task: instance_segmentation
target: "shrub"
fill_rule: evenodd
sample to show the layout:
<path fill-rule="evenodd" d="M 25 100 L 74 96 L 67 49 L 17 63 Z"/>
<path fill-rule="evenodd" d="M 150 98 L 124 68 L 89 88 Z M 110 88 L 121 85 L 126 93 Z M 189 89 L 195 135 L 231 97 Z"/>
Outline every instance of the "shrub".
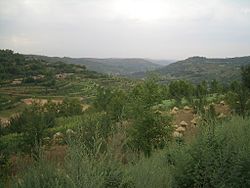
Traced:
<path fill-rule="evenodd" d="M 244 121 L 239 118 L 235 118 L 228 123 L 224 123 L 223 126 L 219 125 L 214 129 L 209 128 L 202 132 L 194 142 L 179 149 L 177 153 L 172 152 L 175 166 L 175 171 L 174 175 L 175 179 L 175 183 L 177 187 L 248 187 L 250 186 L 249 166 L 250 150 L 249 134 L 250 132 L 249 121 Z"/>
<path fill-rule="evenodd" d="M 171 168 L 167 163 L 165 155 L 165 151 L 160 151 L 158 150 L 157 152 L 153 154 L 150 158 L 143 158 L 133 165 L 131 163 L 130 165 L 126 167 L 125 173 L 126 173 L 125 179 L 129 182 L 133 183 L 134 187 L 139 188 L 151 188 L 155 187 L 160 188 L 170 188 L 172 184 L 173 178 L 171 172 Z"/>
<path fill-rule="evenodd" d="M 136 151 L 143 151 L 146 156 L 150 156 L 152 149 L 160 148 L 164 148 L 164 147 L 170 139 L 171 129 L 170 124 L 171 120 L 170 117 L 166 116 L 162 116 L 162 115 L 158 113 L 154 113 L 150 111 L 144 111 L 144 113 L 142 116 L 138 116 L 133 122 L 133 124 L 128 130 L 128 143 L 130 147 L 131 148 Z"/>
<path fill-rule="evenodd" d="M 250 89 L 250 65 L 244 67 L 242 67 L 241 71 L 242 81 L 243 85 L 249 89 Z"/>
<path fill-rule="evenodd" d="M 1 152 L 0 153 L 0 187 L 4 187 L 4 183 L 5 184 L 7 180 L 9 175 L 10 175 L 11 164 L 9 158 L 9 156 Z"/>
<path fill-rule="evenodd" d="M 54 164 L 47 161 L 40 160 L 37 162 L 32 166 L 28 168 L 24 174 L 19 177 L 17 177 L 13 183 L 12 187 L 21 188 L 38 188 L 51 187 L 56 188 L 69 187 L 73 187 L 73 183 L 72 183 L 67 175 L 63 170 L 59 168 Z"/>
<path fill-rule="evenodd" d="M 194 87 L 190 82 L 181 80 L 178 80 L 170 82 L 169 87 L 169 93 L 170 97 L 176 100 L 178 104 L 181 104 L 181 101 L 183 97 L 186 97 L 187 100 L 190 101 L 193 95 L 194 91 Z"/>
<path fill-rule="evenodd" d="M 85 147 L 85 145 L 81 143 L 81 140 L 70 140 L 69 145 L 68 152 L 65 161 L 64 166 L 60 167 L 48 162 L 41 159 L 31 167 L 27 169 L 25 174 L 20 176 L 15 179 L 15 187 L 28 187 L 36 188 L 49 187 L 63 187 L 67 188 L 69 187 L 76 188 L 80 187 L 85 188 L 116 188 L 120 187 L 129 188 L 131 183 L 124 178 L 125 174 L 122 165 L 113 159 L 108 152 L 101 152 L 98 150 L 99 146 L 98 143 L 101 143 L 101 140 L 96 142 L 93 147 L 97 149 L 91 149 L 92 152 L 88 152 L 89 149 Z"/>
<path fill-rule="evenodd" d="M 46 112 L 44 108 L 43 108 L 38 105 L 34 105 L 29 108 L 25 109 L 21 114 L 11 119 L 11 122 L 9 127 L 9 131 L 12 133 L 21 133 L 22 139 L 24 143 L 22 149 L 27 152 L 32 153 L 36 156 L 38 155 L 38 151 L 40 147 L 42 144 L 42 139 L 46 134 L 46 130 L 49 128 L 53 127 L 55 123 L 55 119 L 54 115 L 49 113 L 50 112 Z"/>
<path fill-rule="evenodd" d="M 74 141 L 72 146 L 70 146 L 69 151 L 66 162 L 66 170 L 74 186 L 73 187 L 99 188 L 116 188 L 121 187 L 126 184 L 123 180 L 123 170 L 121 165 L 116 161 L 106 152 L 100 152 L 99 147 L 102 140 L 97 140 L 93 147 L 96 149 L 91 148 L 91 155 L 86 147 L 79 142 L 76 145 Z"/>
<path fill-rule="evenodd" d="M 92 113 L 90 114 L 85 114 L 78 123 L 76 127 L 76 131 L 77 133 L 76 138 L 77 136 L 76 141 L 80 143 L 90 151 L 95 148 L 96 141 L 102 139 L 100 140 L 106 141 L 108 137 L 111 133 L 111 131 L 115 131 L 113 129 L 112 123 L 109 117 L 104 113 Z M 103 142 L 102 144 L 103 148 L 105 143 L 106 146 L 106 142 Z"/>
<path fill-rule="evenodd" d="M 80 101 L 76 99 L 67 99 L 67 98 L 61 103 L 63 104 L 58 104 L 58 115 L 61 116 L 69 116 L 78 115 L 82 114 L 82 107 Z"/>
<path fill-rule="evenodd" d="M 237 114 L 242 116 L 245 117 L 250 114 L 250 101 L 249 97 L 250 93 L 244 86 L 239 86 L 237 91 L 233 92 L 234 91 L 230 91 L 228 92 L 226 97 L 227 101 L 231 107 Z"/>
<path fill-rule="evenodd" d="M 23 151 L 22 150 L 21 148 L 25 145 L 23 139 L 22 134 L 12 133 L 14 134 L 10 134 L 0 137 L 0 149 L 1 153 L 8 154 L 13 154 L 19 152 Z"/>

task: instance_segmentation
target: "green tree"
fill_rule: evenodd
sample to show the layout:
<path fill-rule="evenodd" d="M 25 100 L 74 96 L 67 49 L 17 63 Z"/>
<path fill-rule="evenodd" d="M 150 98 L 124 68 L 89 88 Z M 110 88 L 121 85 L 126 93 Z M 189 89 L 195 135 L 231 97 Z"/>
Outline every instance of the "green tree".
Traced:
<path fill-rule="evenodd" d="M 240 83 L 236 81 L 232 82 L 230 86 L 230 90 L 227 94 L 227 100 L 232 108 L 234 109 L 236 113 L 244 117 L 246 117 L 250 112 L 250 99 L 249 80 L 250 82 L 249 77 L 250 66 L 246 67 L 243 67 L 242 70 L 241 74 L 242 78 L 242 82 Z"/>
<path fill-rule="evenodd" d="M 169 87 L 169 97 L 176 100 L 179 105 L 181 101 L 184 96 L 187 100 L 191 101 L 193 95 L 194 89 L 193 85 L 190 82 L 182 80 L 176 80 L 178 81 L 174 81 L 170 82 Z"/>
<path fill-rule="evenodd" d="M 226 96 L 227 101 L 231 107 L 231 108 L 235 110 L 236 113 L 244 117 L 246 117 L 249 113 L 250 106 L 249 99 L 250 94 L 247 88 L 241 85 L 238 85 L 238 87 L 237 91 L 229 91 Z"/>
<path fill-rule="evenodd" d="M 207 96 L 207 84 L 206 82 L 202 82 L 202 83 L 197 85 L 196 88 L 196 93 L 195 91 L 196 97 L 197 98 L 193 100 L 193 104 L 195 109 L 198 113 L 204 114 L 205 112 L 204 106 L 205 107 L 207 103 L 206 94 Z"/>
<path fill-rule="evenodd" d="M 106 111 L 111 100 L 112 96 L 111 89 L 107 89 L 103 87 L 98 87 L 97 90 L 96 98 L 94 102 L 94 104 L 95 108 L 101 111 Z"/>
<path fill-rule="evenodd" d="M 49 71 L 45 72 L 45 83 L 44 83 L 46 95 L 48 93 L 48 89 L 49 89 L 55 86 L 56 84 L 55 76 L 53 72 L 52 71 Z"/>
<path fill-rule="evenodd" d="M 21 114 L 17 116 L 13 119 L 12 120 L 9 127 L 11 133 L 12 132 L 22 133 L 23 149 L 23 151 L 28 152 L 36 157 L 38 157 L 39 152 L 40 148 L 42 145 L 42 140 L 43 138 L 46 134 L 46 130 L 51 127 L 53 127 L 55 123 L 55 119 L 54 114 L 52 114 L 48 112 L 42 107 L 38 105 L 34 105 L 29 108 L 25 109 Z"/>
<path fill-rule="evenodd" d="M 221 92 L 221 87 L 219 83 L 216 79 L 215 79 L 211 81 L 210 86 L 210 93 L 217 93 Z"/>
<path fill-rule="evenodd" d="M 117 122 L 117 121 L 121 121 L 124 117 L 125 119 L 125 110 L 126 106 L 127 96 L 124 91 L 120 90 L 114 90 L 112 93 L 112 97 L 107 107 L 107 112 L 108 114 L 111 118 L 112 119 Z"/>
<path fill-rule="evenodd" d="M 159 84 L 158 85 L 154 79 L 149 79 L 144 82 L 137 85 L 131 92 L 128 97 L 127 111 L 128 115 L 128 119 L 132 122 L 132 126 L 128 128 L 128 136 L 129 140 L 128 143 L 130 147 L 134 150 L 138 152 L 143 152 L 146 156 L 150 156 L 151 152 L 154 148 L 161 148 L 165 146 L 167 141 L 170 137 L 169 138 L 170 131 L 171 133 L 169 126 L 170 122 L 170 118 L 166 115 L 165 117 L 160 114 L 153 111 L 152 107 L 158 104 L 162 101 L 165 96 L 163 95 L 165 91 L 163 86 Z"/>
<path fill-rule="evenodd" d="M 250 90 L 250 65 L 244 67 L 242 67 L 241 72 L 242 80 L 242 84 L 247 88 Z"/>
<path fill-rule="evenodd" d="M 25 145 L 24 147 L 28 149 L 29 152 L 35 155 L 36 158 L 37 156 L 38 158 L 40 149 L 43 143 L 42 144 L 42 139 L 44 138 L 46 131 L 46 129 L 53 126 L 54 124 L 54 117 L 49 117 L 51 116 L 42 112 L 32 111 L 28 114 L 27 115 L 27 121 L 23 131 L 23 138 Z"/>
<path fill-rule="evenodd" d="M 240 83 L 238 81 L 234 81 L 232 82 L 231 82 L 230 86 L 230 90 L 233 92 L 237 92 L 240 87 Z"/>
<path fill-rule="evenodd" d="M 57 106 L 58 111 L 57 112 L 59 116 L 67 116 L 65 117 L 69 116 L 78 115 L 82 114 L 82 107 L 81 102 L 77 99 L 73 99 L 65 98 L 61 104 L 58 104 L 58 108 Z"/>
<path fill-rule="evenodd" d="M 143 108 L 148 109 L 155 105 L 160 103 L 163 99 L 164 98 L 163 93 L 164 90 L 161 85 L 157 84 L 155 80 L 153 79 L 149 79 L 147 80 L 146 80 L 142 83 L 138 84 L 132 91 L 130 94 L 129 99 L 130 97 L 130 103 L 134 106 L 143 106 Z"/>
<path fill-rule="evenodd" d="M 144 115 L 140 116 L 133 120 L 133 125 L 129 128 L 128 133 L 129 140 L 128 143 L 130 147 L 134 150 L 138 152 L 142 151 L 143 152 L 145 156 L 150 156 L 153 149 L 157 149 L 158 148 L 162 149 L 167 143 L 167 142 L 170 138 L 171 129 L 170 126 L 171 119 L 167 116 L 163 116 L 158 113 L 154 113 L 150 111 L 144 111 Z"/>

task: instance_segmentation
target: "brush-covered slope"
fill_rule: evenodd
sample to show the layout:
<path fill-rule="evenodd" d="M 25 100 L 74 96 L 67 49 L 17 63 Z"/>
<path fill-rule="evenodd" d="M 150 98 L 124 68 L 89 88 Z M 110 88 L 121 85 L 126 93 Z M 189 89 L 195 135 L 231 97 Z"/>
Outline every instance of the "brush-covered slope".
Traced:
<path fill-rule="evenodd" d="M 71 65 L 61 62 L 54 63 L 48 62 L 44 60 L 28 58 L 25 56 L 21 54 L 15 53 L 13 51 L 9 50 L 0 50 L 0 81 L 2 80 L 6 80 L 18 78 L 26 78 L 34 76 L 43 75 L 43 76 L 48 75 L 52 75 L 66 73 L 75 74 L 79 74 L 83 76 L 88 77 L 98 76 L 101 74 L 91 71 L 87 70 L 85 66 L 83 65 Z"/>
<path fill-rule="evenodd" d="M 245 65 L 250 64 L 250 56 L 244 57 L 228 58 L 218 59 L 220 58 L 215 59 L 202 57 L 192 57 L 185 60 L 170 64 L 152 72 L 159 74 L 165 81 L 180 79 L 184 79 L 189 80 L 195 83 L 202 81 L 200 80 L 205 80 L 209 81 L 213 79 L 216 79 L 225 83 L 232 80 L 236 80 L 240 79 L 240 75 L 241 67 Z M 147 75 L 144 73 L 137 73 L 132 75 L 133 77 L 142 78 Z"/>
<path fill-rule="evenodd" d="M 151 61 L 143 59 L 137 58 L 120 59 L 118 58 L 98 59 L 94 58 L 76 58 L 62 57 L 64 58 L 56 57 L 41 56 L 35 55 L 25 55 L 27 56 L 25 57 L 45 60 L 49 62 L 58 62 L 58 61 L 70 64 L 76 64 L 85 65 L 87 69 L 101 73 L 117 75 L 124 75 L 133 73 L 137 72 L 141 72 L 152 71 L 162 66 L 159 65 L 151 62 Z"/>
<path fill-rule="evenodd" d="M 202 57 L 192 57 L 192 58 L 185 59 L 187 60 L 177 62 L 169 65 L 161 69 L 157 70 L 157 72 L 164 76 L 169 77 L 172 79 L 185 79 L 190 80 L 194 82 L 198 82 L 201 80 L 210 80 L 215 79 L 219 80 L 223 82 L 230 80 L 240 79 L 240 68 L 246 64 L 250 64 L 250 57 L 227 58 L 223 59 L 210 59 Z"/>

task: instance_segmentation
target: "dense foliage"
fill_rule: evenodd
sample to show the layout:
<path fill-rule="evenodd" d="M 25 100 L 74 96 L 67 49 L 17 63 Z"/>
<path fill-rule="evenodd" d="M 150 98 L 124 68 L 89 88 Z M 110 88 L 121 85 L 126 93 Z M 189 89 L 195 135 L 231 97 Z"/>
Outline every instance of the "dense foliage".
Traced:
<path fill-rule="evenodd" d="M 230 121 L 222 124 L 218 124 L 211 133 L 211 127 L 207 127 L 203 129 L 198 137 L 188 144 L 182 145 L 172 145 L 167 149 L 156 153 L 150 158 L 142 158 L 135 164 L 130 164 L 125 166 L 114 160 L 110 152 L 102 154 L 97 149 L 90 157 L 86 152 L 86 148 L 81 145 L 70 145 L 69 152 L 66 162 L 66 168 L 59 168 L 45 161 L 40 161 L 26 171 L 22 179 L 14 184 L 18 187 L 75 187 L 136 187 L 141 188 L 162 187 L 250 187 L 249 162 L 250 153 L 249 136 L 249 120 L 243 120 L 240 118 L 235 118 Z M 95 146 L 98 148 L 98 142 Z"/>
<path fill-rule="evenodd" d="M 168 82 L 172 80 L 187 80 L 193 83 L 198 83 L 202 80 L 206 80 L 210 82 L 215 79 L 222 83 L 228 83 L 235 80 L 240 80 L 241 76 L 241 67 L 246 66 L 250 64 L 250 56 L 245 57 L 227 58 L 216 59 L 212 59 L 203 57 L 191 57 L 187 59 L 179 61 L 153 71 L 154 73 L 158 73 L 164 82 Z M 146 77 L 146 73 L 134 73 L 132 77 L 142 78 Z"/>
<path fill-rule="evenodd" d="M 36 78 L 33 76 L 44 75 L 44 80 L 51 80 L 51 77 L 53 77 L 57 74 L 68 73 L 78 73 L 97 76 L 95 75 L 99 75 L 90 71 L 87 71 L 85 66 L 83 65 L 72 65 L 61 62 L 49 63 L 43 60 L 38 59 L 34 58 L 26 58 L 24 55 L 16 53 L 10 50 L 0 50 L 0 80 L 3 80 L 17 78 L 22 78 L 25 82 L 29 83 L 30 82 L 36 82 Z"/>

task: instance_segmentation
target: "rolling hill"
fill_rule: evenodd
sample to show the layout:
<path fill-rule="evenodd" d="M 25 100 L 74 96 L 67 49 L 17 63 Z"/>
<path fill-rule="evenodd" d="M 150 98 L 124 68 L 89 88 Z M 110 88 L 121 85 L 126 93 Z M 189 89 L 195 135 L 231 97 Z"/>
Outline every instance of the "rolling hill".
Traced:
<path fill-rule="evenodd" d="M 193 83 L 197 83 L 201 81 L 201 80 L 205 80 L 209 81 L 213 79 L 216 79 L 225 83 L 232 80 L 240 80 L 240 73 L 241 67 L 247 64 L 250 64 L 250 56 L 245 57 L 227 58 L 214 58 L 196 57 L 192 57 L 185 60 L 176 62 L 163 67 L 156 70 L 152 72 L 160 75 L 163 80 L 167 81 L 180 79 L 184 79 L 192 81 Z M 135 73 L 131 75 L 131 77 L 140 78 L 146 77 L 146 73 L 138 72 L 140 73 Z"/>
<path fill-rule="evenodd" d="M 15 53 L 11 50 L 0 50 L 0 80 L 8 80 L 18 78 L 28 78 L 40 75 L 51 75 L 72 73 L 73 74 L 80 74 L 87 77 L 97 77 L 102 76 L 101 74 L 93 71 L 89 71 L 84 65 L 71 65 L 61 62 L 56 62 L 54 63 L 43 60 L 37 59 L 28 58 L 21 54 L 17 53 Z"/>
<path fill-rule="evenodd" d="M 161 65 L 154 63 L 151 62 L 151 61 L 139 58 L 125 58 L 127 59 L 113 58 L 102 59 L 92 58 L 83 58 L 57 57 L 53 57 L 34 55 L 26 55 L 27 58 L 37 59 L 44 60 L 48 62 L 63 62 L 69 64 L 76 64 L 85 65 L 88 70 L 96 71 L 96 72 L 115 75 L 122 75 L 131 74 L 137 72 L 142 72 L 151 71 L 161 67 Z"/>

